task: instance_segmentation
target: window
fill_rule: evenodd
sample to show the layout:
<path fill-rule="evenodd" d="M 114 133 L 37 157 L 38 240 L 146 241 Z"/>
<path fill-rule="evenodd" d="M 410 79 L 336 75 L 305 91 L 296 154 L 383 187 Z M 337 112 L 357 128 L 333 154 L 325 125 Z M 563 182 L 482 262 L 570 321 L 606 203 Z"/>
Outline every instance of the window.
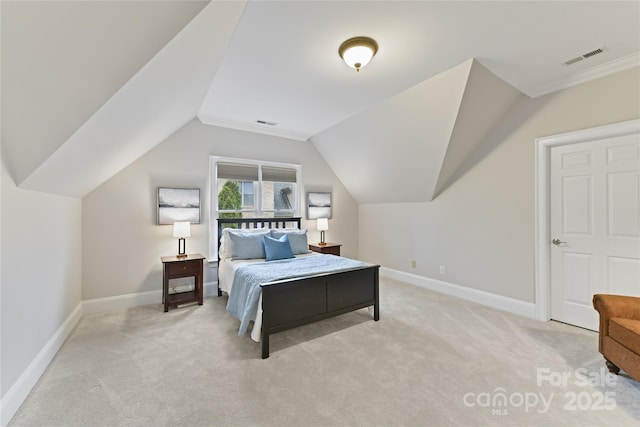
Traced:
<path fill-rule="evenodd" d="M 285 216 L 294 216 L 297 212 L 297 208 L 296 199 L 298 194 L 297 187 L 297 170 L 290 167 L 283 167 L 263 166 L 261 169 L 261 203 L 263 215 L 270 217 Z"/>
<path fill-rule="evenodd" d="M 240 188 L 241 198 L 241 207 L 243 210 L 252 209 L 254 208 L 254 182 L 248 181 L 237 181 Z"/>
<path fill-rule="evenodd" d="M 211 229 L 210 253 L 213 259 L 217 258 L 217 225 L 215 219 L 219 217 L 226 218 L 290 217 L 299 216 L 300 208 L 301 182 L 301 165 L 296 165 L 217 157 L 211 156 L 210 162 L 211 202 Z"/>

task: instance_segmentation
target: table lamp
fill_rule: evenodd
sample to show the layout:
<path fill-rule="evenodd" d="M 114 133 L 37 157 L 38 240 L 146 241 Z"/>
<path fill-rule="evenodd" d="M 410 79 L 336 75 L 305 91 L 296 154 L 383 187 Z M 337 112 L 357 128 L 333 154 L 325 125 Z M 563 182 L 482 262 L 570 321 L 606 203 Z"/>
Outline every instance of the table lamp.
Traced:
<path fill-rule="evenodd" d="M 326 245 L 325 238 L 325 231 L 329 230 L 328 223 L 328 218 L 318 218 L 317 221 L 317 228 L 321 233 L 320 245 Z"/>

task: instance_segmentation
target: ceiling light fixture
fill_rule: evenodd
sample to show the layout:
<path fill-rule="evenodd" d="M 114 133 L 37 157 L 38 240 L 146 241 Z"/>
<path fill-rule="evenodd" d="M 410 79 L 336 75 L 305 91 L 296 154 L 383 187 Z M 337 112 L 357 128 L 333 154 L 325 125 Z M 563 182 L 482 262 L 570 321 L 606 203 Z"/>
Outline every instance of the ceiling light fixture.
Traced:
<path fill-rule="evenodd" d="M 355 37 L 350 39 L 349 39 L 342 43 L 339 48 L 339 55 L 345 62 L 349 66 L 356 69 L 359 73 L 360 68 L 365 66 L 372 58 L 376 53 L 378 49 L 378 45 L 376 41 L 368 37 Z"/>

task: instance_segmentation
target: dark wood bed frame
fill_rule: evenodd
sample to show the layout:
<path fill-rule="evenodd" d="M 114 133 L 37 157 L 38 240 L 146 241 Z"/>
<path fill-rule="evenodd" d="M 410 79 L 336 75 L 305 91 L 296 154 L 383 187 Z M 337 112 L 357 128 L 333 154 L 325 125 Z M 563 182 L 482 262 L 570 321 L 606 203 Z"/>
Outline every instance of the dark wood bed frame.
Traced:
<path fill-rule="evenodd" d="M 379 265 L 370 265 L 334 273 L 325 273 L 297 278 L 274 281 L 262 284 L 262 327 L 261 338 L 263 359 L 269 358 L 269 338 L 271 334 L 306 324 L 336 316 L 373 305 L 373 319 L 379 321 Z M 231 226 L 238 229 L 255 228 L 300 228 L 301 218 L 218 218 L 218 249 L 223 229 Z M 223 295 L 218 286 L 218 296 Z"/>

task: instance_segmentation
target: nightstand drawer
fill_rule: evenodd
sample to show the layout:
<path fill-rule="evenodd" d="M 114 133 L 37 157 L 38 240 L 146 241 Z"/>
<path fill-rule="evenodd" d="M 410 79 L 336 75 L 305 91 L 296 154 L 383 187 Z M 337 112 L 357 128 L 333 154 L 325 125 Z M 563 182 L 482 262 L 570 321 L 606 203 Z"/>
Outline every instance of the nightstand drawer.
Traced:
<path fill-rule="evenodd" d="M 195 260 L 193 261 L 180 261 L 167 264 L 166 267 L 168 270 L 168 274 L 172 276 L 181 275 L 194 275 L 200 273 L 200 268 L 201 260 Z"/>
<path fill-rule="evenodd" d="M 328 247 L 322 248 L 321 253 L 337 255 L 338 256 L 340 256 L 340 246 L 331 246 L 333 247 Z"/>

